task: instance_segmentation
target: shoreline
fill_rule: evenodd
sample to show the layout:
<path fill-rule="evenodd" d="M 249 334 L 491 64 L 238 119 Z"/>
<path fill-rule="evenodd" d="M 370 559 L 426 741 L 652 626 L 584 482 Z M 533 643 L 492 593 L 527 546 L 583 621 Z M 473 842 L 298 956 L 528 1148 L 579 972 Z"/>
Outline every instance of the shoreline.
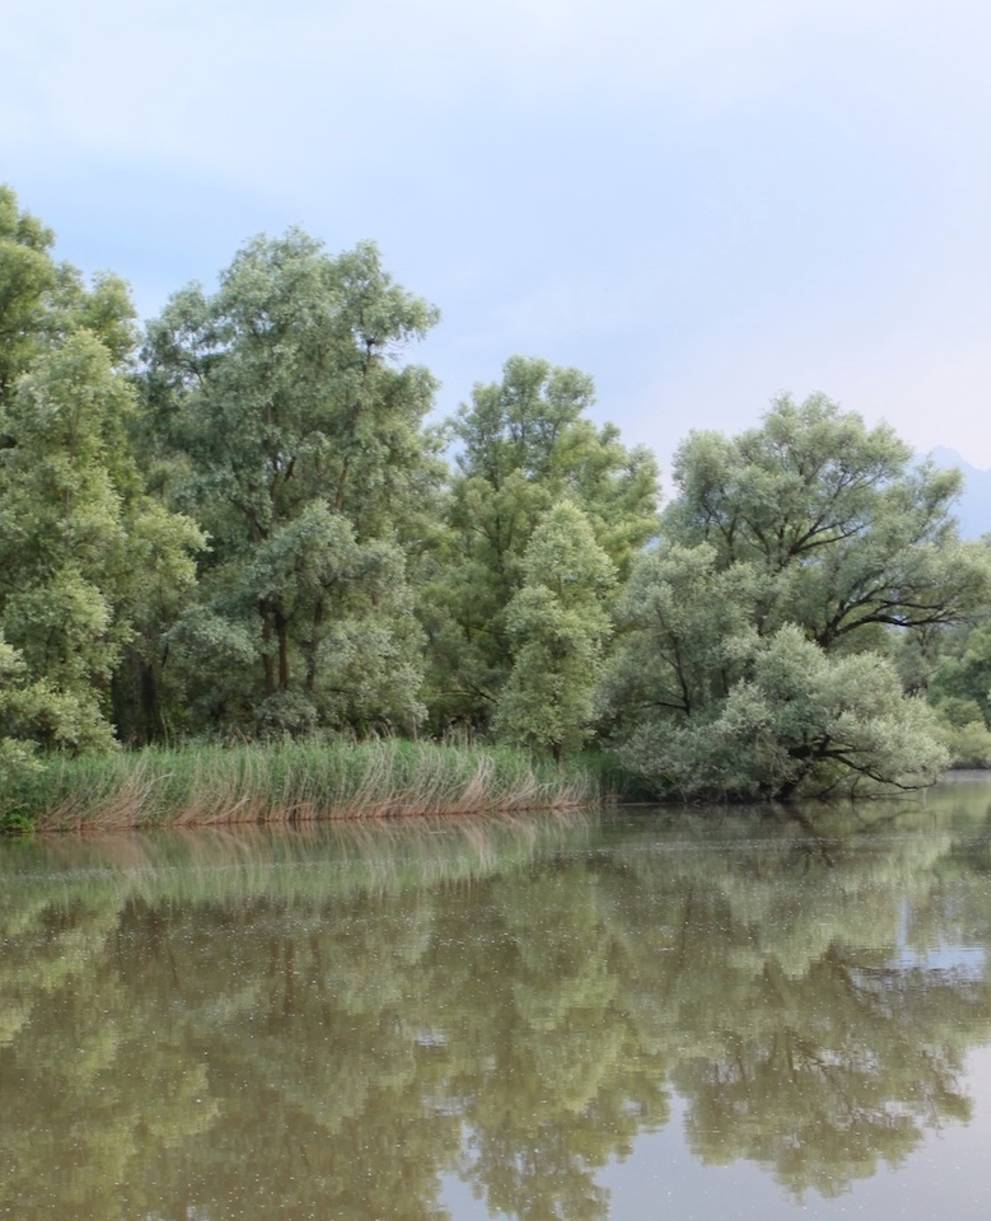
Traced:
<path fill-rule="evenodd" d="M 364 741 L 304 739 L 227 745 L 194 742 L 172 747 L 154 746 L 96 754 L 42 756 L 39 767 L 0 794 L 0 836 L 80 834 L 161 829 L 303 825 L 318 823 L 373 823 L 407 819 L 467 819 L 482 816 L 555 813 L 619 805 L 627 809 L 706 805 L 782 805 L 778 802 L 692 801 L 643 795 L 603 756 L 587 752 L 556 763 L 513 747 L 396 739 Z M 950 768 L 937 783 L 984 778 L 987 769 Z M 908 794 L 877 794 L 868 799 L 877 801 Z M 912 795 L 924 800 L 925 788 Z"/>
<path fill-rule="evenodd" d="M 224 746 L 203 744 L 121 750 L 106 754 L 48 756 L 37 770 L 21 778 L 1 797 L 0 831 L 51 833 L 188 827 L 376 821 L 406 817 L 447 817 L 563 811 L 608 803 L 612 796 L 603 771 L 583 757 L 557 764 L 515 748 L 388 739 L 363 742 L 306 740 Z"/>

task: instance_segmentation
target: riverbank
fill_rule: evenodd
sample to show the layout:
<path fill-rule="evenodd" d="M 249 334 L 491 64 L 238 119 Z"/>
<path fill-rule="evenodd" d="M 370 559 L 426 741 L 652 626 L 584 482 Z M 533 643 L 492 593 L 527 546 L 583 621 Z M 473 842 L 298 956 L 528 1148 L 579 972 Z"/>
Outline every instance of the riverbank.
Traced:
<path fill-rule="evenodd" d="M 48 756 L 37 771 L 0 796 L 0 828 L 9 831 L 107 830 L 182 825 L 298 823 L 322 819 L 368 819 L 401 816 L 440 816 L 565 809 L 600 803 L 608 799 L 609 785 L 605 770 L 587 756 L 557 764 L 511 748 L 390 740 L 364 742 L 305 740 L 232 745 L 196 744 L 92 754 Z"/>

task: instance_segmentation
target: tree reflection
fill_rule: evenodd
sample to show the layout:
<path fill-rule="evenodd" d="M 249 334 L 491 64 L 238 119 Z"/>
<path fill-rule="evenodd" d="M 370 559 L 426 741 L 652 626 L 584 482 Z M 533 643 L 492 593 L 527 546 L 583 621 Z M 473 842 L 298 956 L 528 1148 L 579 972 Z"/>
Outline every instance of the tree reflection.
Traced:
<path fill-rule="evenodd" d="M 491 1210 L 531 1219 L 605 1217 L 609 1203 L 596 1175 L 605 1162 L 628 1154 L 638 1133 L 667 1123 L 671 1089 L 685 1098 L 688 1145 L 707 1163 L 749 1158 L 769 1168 L 789 1191 L 831 1193 L 907 1155 L 927 1128 L 968 1118 L 964 1055 L 991 1034 L 991 977 L 981 951 L 991 940 L 987 791 L 975 786 L 903 812 L 804 811 L 800 819 L 678 815 L 615 823 L 474 824 L 413 832 L 316 831 L 308 837 L 253 834 L 6 847 L 0 896 L 0 1150 L 4 1163 L 0 1210 L 15 1216 L 62 1215 L 83 1218 L 439 1217 L 443 1176 L 460 1175 Z"/>

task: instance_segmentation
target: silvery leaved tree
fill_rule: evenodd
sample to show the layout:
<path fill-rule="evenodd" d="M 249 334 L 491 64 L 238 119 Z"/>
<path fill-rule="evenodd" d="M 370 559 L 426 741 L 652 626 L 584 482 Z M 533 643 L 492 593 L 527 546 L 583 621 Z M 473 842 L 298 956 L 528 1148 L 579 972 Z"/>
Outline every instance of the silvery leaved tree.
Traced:
<path fill-rule="evenodd" d="M 173 597 L 180 597 L 195 579 L 192 554 L 203 545 L 203 534 L 189 518 L 172 513 L 148 496 L 129 445 L 136 402 L 127 364 L 134 344 L 133 313 L 125 286 L 108 276 L 87 287 L 73 269 L 53 261 L 51 234 L 18 209 L 13 193 L 0 190 L 0 267 L 5 279 L 0 299 L 0 639 L 5 640 L 0 678 L 0 737 L 7 737 L 6 756 L 23 759 L 34 745 L 65 748 L 108 747 L 114 739 L 113 679 L 153 611 L 148 594 L 165 571 Z"/>
<path fill-rule="evenodd" d="M 211 549 L 200 565 L 200 596 L 169 636 L 173 699 L 194 726 L 221 723 L 299 732 L 318 724 L 411 727 L 421 719 L 422 640 L 407 574 L 428 536 L 439 468 L 431 435 L 421 426 L 433 400 L 434 380 L 426 370 L 399 360 L 406 348 L 434 325 L 436 311 L 392 282 L 370 243 L 333 257 L 313 238 L 295 229 L 281 238 L 252 240 L 238 253 L 212 296 L 193 286 L 176 295 L 149 329 L 145 355 L 150 447 L 158 456 L 169 501 L 194 513 L 211 535 Z"/>
<path fill-rule="evenodd" d="M 463 406 L 452 426 L 456 450 L 456 469 L 447 503 L 444 529 L 431 567 L 424 580 L 423 614 L 431 649 L 430 698 L 438 725 L 453 722 L 483 729 L 489 726 L 513 667 L 522 634 L 511 626 L 509 608 L 524 585 L 527 549 L 536 529 L 551 508 L 565 499 L 585 516 L 595 541 L 623 579 L 636 555 L 657 530 L 658 473 L 655 459 L 645 448 L 625 448 L 614 425 L 596 426 L 586 415 L 595 402 L 592 378 L 576 369 L 555 367 L 545 360 L 516 356 L 507 361 L 500 382 L 475 386 L 470 403 Z"/>
<path fill-rule="evenodd" d="M 663 516 L 661 547 L 638 560 L 620 610 L 620 642 L 604 689 L 626 761 L 662 792 L 744 796 L 786 796 L 800 792 L 929 783 L 947 763 L 938 727 L 921 699 L 904 695 L 893 658 L 893 633 L 925 631 L 967 620 L 991 598 L 991 568 L 986 547 L 959 542 L 951 511 L 960 476 L 911 463 L 911 452 L 886 425 L 869 430 L 858 416 L 816 396 L 799 405 L 783 398 L 766 416 L 761 426 L 732 439 L 709 433 L 693 433 L 678 452 L 674 468 L 678 494 Z"/>
<path fill-rule="evenodd" d="M 603 667 L 605 646 L 612 629 L 608 609 L 616 581 L 615 568 L 604 549 L 598 545 L 587 517 L 573 504 L 565 500 L 548 511 L 535 530 L 523 558 L 523 585 L 507 607 L 507 628 L 516 650 L 513 666 L 495 709 L 494 728 L 499 737 L 549 751 L 558 759 L 564 751 L 579 749 L 591 734 L 594 718 L 594 692 Z"/>

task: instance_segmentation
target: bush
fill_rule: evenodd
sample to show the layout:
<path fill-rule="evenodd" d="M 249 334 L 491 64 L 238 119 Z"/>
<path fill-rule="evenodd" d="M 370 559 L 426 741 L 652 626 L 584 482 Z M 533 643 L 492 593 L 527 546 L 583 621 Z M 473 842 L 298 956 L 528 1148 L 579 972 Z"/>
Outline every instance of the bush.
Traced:
<path fill-rule="evenodd" d="M 975 720 L 961 726 L 945 721 L 942 732 L 943 740 L 951 758 L 951 766 L 955 768 L 991 768 L 991 733 L 982 720 Z"/>

